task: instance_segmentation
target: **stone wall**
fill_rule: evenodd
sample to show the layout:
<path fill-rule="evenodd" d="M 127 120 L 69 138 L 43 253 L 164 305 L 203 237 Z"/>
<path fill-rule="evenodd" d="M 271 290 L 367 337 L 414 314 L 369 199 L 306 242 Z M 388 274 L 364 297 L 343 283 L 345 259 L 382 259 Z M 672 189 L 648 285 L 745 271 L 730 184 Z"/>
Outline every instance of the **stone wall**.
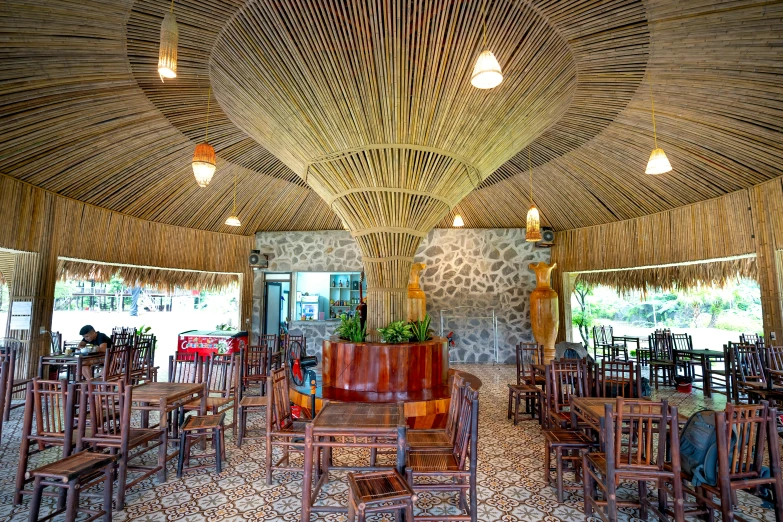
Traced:
<path fill-rule="evenodd" d="M 424 238 L 416 254 L 416 261 L 426 263 L 427 267 L 421 276 L 421 285 L 427 296 L 427 308 L 432 320 L 432 328 L 440 335 L 442 323 L 444 336 L 453 331 L 456 345 L 451 352 L 451 362 L 476 362 L 491 363 L 496 361 L 492 310 L 497 324 L 497 362 L 514 363 L 514 345 L 523 340 L 532 340 L 529 310 L 529 294 L 535 287 L 535 277 L 527 264 L 542 261 L 549 262 L 550 251 L 524 242 L 524 229 L 435 229 Z M 362 267 L 358 247 L 347 231 L 326 231 L 322 232 L 259 232 L 256 236 L 257 249 L 270 254 L 270 271 L 360 271 Z M 335 323 L 323 323 L 329 327 L 314 324 L 304 327 L 300 323 L 291 328 L 291 334 L 304 334 L 308 336 L 308 352 L 320 353 L 320 336 L 330 334 Z M 256 332 L 260 322 L 263 275 L 259 271 L 255 287 L 254 326 Z"/>

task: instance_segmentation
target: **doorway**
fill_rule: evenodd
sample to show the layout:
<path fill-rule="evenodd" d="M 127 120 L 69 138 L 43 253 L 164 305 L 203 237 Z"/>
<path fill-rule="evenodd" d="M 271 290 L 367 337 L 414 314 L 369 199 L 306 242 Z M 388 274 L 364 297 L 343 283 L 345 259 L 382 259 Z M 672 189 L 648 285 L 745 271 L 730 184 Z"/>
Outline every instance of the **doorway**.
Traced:
<path fill-rule="evenodd" d="M 277 335 L 281 336 L 287 334 L 288 314 L 288 308 L 290 289 L 290 281 L 266 281 L 264 293 L 264 310 L 263 333 L 266 335 Z"/>

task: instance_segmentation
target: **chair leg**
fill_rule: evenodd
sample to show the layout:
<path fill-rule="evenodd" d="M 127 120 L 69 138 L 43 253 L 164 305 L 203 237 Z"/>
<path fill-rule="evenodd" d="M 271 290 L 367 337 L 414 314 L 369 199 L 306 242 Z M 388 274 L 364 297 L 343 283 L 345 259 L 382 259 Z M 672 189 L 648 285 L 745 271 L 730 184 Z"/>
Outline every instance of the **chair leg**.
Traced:
<path fill-rule="evenodd" d="M 220 435 L 218 432 L 223 430 L 213 429 L 213 446 L 215 453 L 216 465 L 216 469 L 217 473 L 222 473 L 222 443 Z"/>
<path fill-rule="evenodd" d="M 646 481 L 638 481 L 638 494 L 640 506 L 639 511 L 639 518 L 642 520 L 647 520 L 648 514 L 647 484 Z"/>
<path fill-rule="evenodd" d="M 68 482 L 65 518 L 66 522 L 75 522 L 77 517 L 77 512 L 79 501 L 79 492 L 78 485 L 79 479 L 74 479 Z"/>
<path fill-rule="evenodd" d="M 588 517 L 592 515 L 593 511 L 593 507 L 591 501 L 593 498 L 593 483 L 592 476 L 589 472 L 587 456 L 586 452 L 583 456 L 583 463 L 582 467 L 583 471 L 583 487 L 584 509 L 585 516 Z"/>
<path fill-rule="evenodd" d="M 266 485 L 272 485 L 272 455 L 273 447 L 271 441 L 271 436 L 269 432 L 267 432 L 266 437 L 265 467 L 266 469 Z M 269 414 L 269 412 L 266 413 Z M 307 463 L 304 464 L 307 465 Z"/>
<path fill-rule="evenodd" d="M 557 498 L 559 503 L 563 503 L 563 472 L 562 449 L 560 448 L 555 448 L 556 466 L 556 482 Z"/>
<path fill-rule="evenodd" d="M 545 442 L 544 467 L 544 477 L 546 486 L 551 486 L 551 459 L 550 455 L 551 447 L 548 441 Z"/>
<path fill-rule="evenodd" d="M 181 478 L 183 474 L 184 460 L 184 456 L 186 451 L 185 447 L 187 443 L 186 444 L 186 439 L 187 435 L 185 431 L 181 431 L 180 434 L 179 452 L 177 464 L 177 479 Z"/>
<path fill-rule="evenodd" d="M 105 470 L 103 505 L 104 515 L 104 522 L 112 522 L 112 507 L 113 485 L 113 465 L 108 465 Z"/>
<path fill-rule="evenodd" d="M 128 453 L 123 453 L 119 460 L 117 478 L 117 497 L 116 508 L 119 512 L 124 509 L 125 495 L 127 479 Z"/>
<path fill-rule="evenodd" d="M 515 426 L 519 424 L 518 423 L 520 412 L 519 413 L 520 407 L 520 398 L 521 400 L 520 394 L 516 394 L 515 397 L 515 402 L 513 414 L 513 423 Z"/>
<path fill-rule="evenodd" d="M 29 510 L 29 522 L 35 522 L 38 520 L 40 509 L 43 491 L 42 477 L 35 477 L 34 482 L 32 499 L 30 505 Z"/>
<path fill-rule="evenodd" d="M 245 432 L 246 424 L 246 417 L 247 413 L 244 407 L 240 406 L 238 412 L 238 419 L 239 425 L 237 438 L 235 439 L 237 447 L 241 448 Z"/>

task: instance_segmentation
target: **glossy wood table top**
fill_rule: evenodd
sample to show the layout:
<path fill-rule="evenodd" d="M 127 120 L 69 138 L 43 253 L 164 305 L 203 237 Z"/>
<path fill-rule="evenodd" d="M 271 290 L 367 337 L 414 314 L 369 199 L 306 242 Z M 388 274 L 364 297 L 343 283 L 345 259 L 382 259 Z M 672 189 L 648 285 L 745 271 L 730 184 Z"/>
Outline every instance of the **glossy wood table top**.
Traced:
<path fill-rule="evenodd" d="M 132 396 L 134 402 L 157 403 L 172 403 L 177 402 L 183 399 L 190 399 L 195 395 L 199 395 L 203 394 L 204 388 L 204 384 L 157 382 L 149 382 L 133 387 Z"/>
<path fill-rule="evenodd" d="M 326 404 L 313 421 L 313 432 L 319 434 L 325 431 L 334 431 L 355 433 L 388 431 L 392 435 L 396 435 L 398 427 L 406 425 L 405 417 L 402 404 L 396 403 L 330 403 Z"/>
<path fill-rule="evenodd" d="M 81 361 L 82 366 L 88 366 L 103 363 L 105 359 L 105 353 L 96 353 L 84 355 L 78 354 L 68 355 L 49 355 L 41 356 L 40 360 L 42 364 L 59 365 L 77 365 Z"/>

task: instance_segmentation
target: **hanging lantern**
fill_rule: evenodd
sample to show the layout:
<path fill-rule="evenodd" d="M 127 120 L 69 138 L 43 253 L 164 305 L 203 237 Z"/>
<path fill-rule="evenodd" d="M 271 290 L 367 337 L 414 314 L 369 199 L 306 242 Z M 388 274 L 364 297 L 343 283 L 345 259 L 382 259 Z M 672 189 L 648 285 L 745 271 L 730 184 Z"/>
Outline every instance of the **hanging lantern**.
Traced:
<path fill-rule="evenodd" d="M 206 187 L 210 182 L 216 169 L 216 160 L 215 151 L 213 147 L 207 143 L 202 143 L 197 145 L 193 157 L 192 166 L 195 179 L 200 187 Z"/>
<path fill-rule="evenodd" d="M 453 223 L 453 227 L 463 227 L 464 223 L 463 219 L 460 214 L 457 214 L 454 218 Z"/>
<path fill-rule="evenodd" d="M 649 175 L 656 175 L 670 172 L 672 169 L 671 165 L 663 149 L 659 148 L 655 148 L 651 154 L 646 168 L 645 173 Z"/>
<path fill-rule="evenodd" d="M 165 16 L 161 25 L 159 55 L 158 72 L 162 82 L 165 78 L 175 78 L 177 74 L 177 58 L 178 32 L 178 26 L 173 12 L 169 12 Z"/>
<path fill-rule="evenodd" d="M 237 216 L 236 207 L 237 181 L 236 169 L 234 175 L 234 181 L 233 202 L 232 213 L 230 217 L 226 219 L 225 224 L 229 226 L 237 227 L 241 226 L 241 222 Z"/>
<path fill-rule="evenodd" d="M 537 207 L 533 204 L 528 211 L 527 215 L 525 233 L 525 242 L 537 242 L 542 240 L 540 220 L 540 216 Z"/>
<path fill-rule="evenodd" d="M 241 222 L 237 216 L 233 215 L 226 219 L 225 224 L 230 226 L 237 227 L 241 226 Z"/>
<path fill-rule="evenodd" d="M 499 85 L 503 79 L 501 68 L 499 63 L 492 52 L 488 50 L 484 50 L 479 56 L 476 62 L 471 79 L 471 84 L 475 87 L 481 89 L 490 89 Z"/>

